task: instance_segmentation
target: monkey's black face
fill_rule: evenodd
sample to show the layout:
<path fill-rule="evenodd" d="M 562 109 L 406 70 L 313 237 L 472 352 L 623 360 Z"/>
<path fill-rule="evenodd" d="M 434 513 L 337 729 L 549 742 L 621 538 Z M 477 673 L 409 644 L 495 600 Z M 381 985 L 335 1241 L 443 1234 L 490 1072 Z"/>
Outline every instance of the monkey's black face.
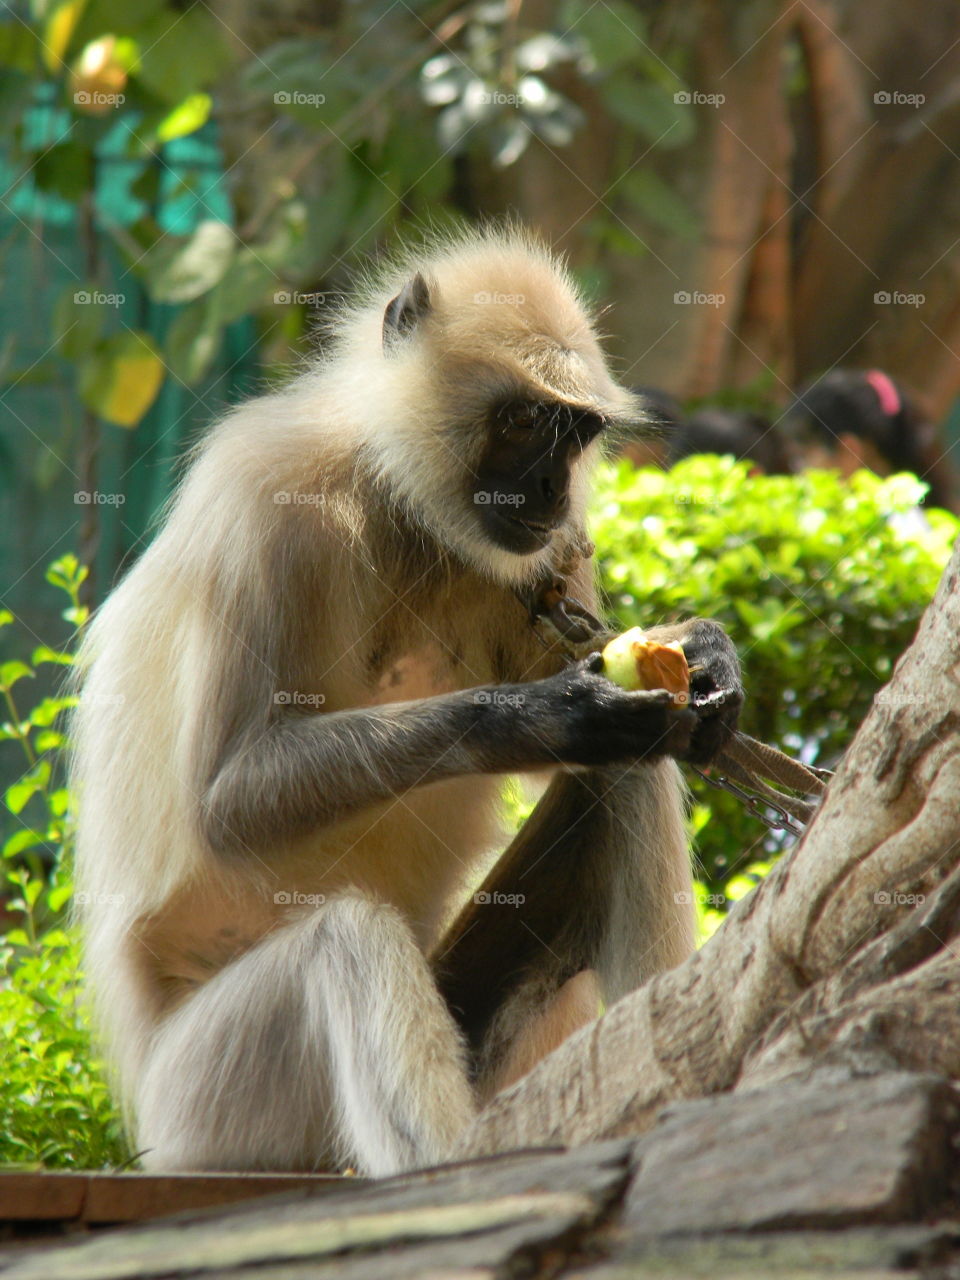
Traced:
<path fill-rule="evenodd" d="M 597 414 L 554 403 L 511 402 L 497 407 L 490 415 L 488 443 L 473 478 L 471 497 L 486 536 L 497 546 L 520 556 L 541 550 L 568 513 L 571 469 L 585 447 L 598 435 L 604 424 Z"/>

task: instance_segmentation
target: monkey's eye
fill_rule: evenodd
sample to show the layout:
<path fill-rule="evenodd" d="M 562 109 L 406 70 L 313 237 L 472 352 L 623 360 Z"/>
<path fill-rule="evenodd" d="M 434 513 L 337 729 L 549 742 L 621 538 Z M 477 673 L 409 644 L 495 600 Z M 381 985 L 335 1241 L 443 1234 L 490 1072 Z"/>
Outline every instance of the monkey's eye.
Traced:
<path fill-rule="evenodd" d="M 499 416 L 503 427 L 521 430 L 530 430 L 538 426 L 541 416 L 541 406 L 532 403 L 506 406 Z"/>

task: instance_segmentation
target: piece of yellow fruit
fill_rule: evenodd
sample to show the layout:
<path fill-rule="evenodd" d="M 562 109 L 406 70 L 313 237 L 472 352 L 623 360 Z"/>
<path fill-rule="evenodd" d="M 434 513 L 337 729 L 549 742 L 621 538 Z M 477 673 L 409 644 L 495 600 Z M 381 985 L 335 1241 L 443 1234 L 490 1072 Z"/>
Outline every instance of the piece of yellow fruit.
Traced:
<path fill-rule="evenodd" d="M 675 701 L 686 702 L 689 696 L 689 669 L 682 646 L 677 642 L 665 644 L 649 639 L 641 628 L 637 627 L 627 631 L 611 640 L 603 649 L 604 674 L 626 691 L 665 689 L 673 695 Z"/>

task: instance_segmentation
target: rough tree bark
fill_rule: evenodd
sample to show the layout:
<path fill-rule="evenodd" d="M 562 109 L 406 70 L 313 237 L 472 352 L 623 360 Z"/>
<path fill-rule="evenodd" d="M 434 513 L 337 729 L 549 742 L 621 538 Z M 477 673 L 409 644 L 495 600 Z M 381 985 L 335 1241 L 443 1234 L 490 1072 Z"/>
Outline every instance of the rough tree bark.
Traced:
<path fill-rule="evenodd" d="M 683 965 L 654 979 L 573 1036 L 525 1078 L 490 1102 L 462 1143 L 462 1155 L 480 1155 L 522 1146 L 579 1143 L 642 1133 L 669 1102 L 825 1078 L 834 1085 L 883 1072 L 906 1071 L 960 1079 L 960 828 L 960 542 L 916 636 L 856 737 L 804 838 L 751 895 L 736 906 L 718 933 Z"/>

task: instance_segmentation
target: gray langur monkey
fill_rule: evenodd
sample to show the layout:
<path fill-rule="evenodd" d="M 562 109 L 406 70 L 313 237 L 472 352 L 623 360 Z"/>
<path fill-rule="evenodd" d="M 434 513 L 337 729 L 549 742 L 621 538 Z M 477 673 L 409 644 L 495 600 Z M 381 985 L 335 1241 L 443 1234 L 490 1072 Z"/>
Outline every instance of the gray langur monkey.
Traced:
<path fill-rule="evenodd" d="M 563 564 L 572 596 L 597 608 L 583 519 L 592 462 L 605 429 L 638 419 L 639 402 L 612 379 L 591 321 L 565 269 L 526 232 L 513 229 L 462 233 L 384 267 L 337 316 L 326 355 L 287 387 L 232 410 L 198 447 L 157 537 L 98 612 L 83 646 L 73 776 L 82 797 L 76 873 L 97 1022 L 137 1146 L 148 1170 L 354 1168 L 376 1176 L 448 1159 L 479 1106 L 610 1003 L 688 955 L 692 946 L 691 884 L 678 759 L 708 761 L 735 725 L 740 696 L 737 655 L 719 626 L 699 619 L 655 632 L 682 642 L 702 690 L 729 690 L 726 711 L 712 717 L 612 685 L 591 658 L 575 661 L 539 642 L 517 595 Z M 554 780 L 499 864 L 504 872 L 467 933 L 444 934 L 496 843 L 502 775 L 550 769 Z"/>

